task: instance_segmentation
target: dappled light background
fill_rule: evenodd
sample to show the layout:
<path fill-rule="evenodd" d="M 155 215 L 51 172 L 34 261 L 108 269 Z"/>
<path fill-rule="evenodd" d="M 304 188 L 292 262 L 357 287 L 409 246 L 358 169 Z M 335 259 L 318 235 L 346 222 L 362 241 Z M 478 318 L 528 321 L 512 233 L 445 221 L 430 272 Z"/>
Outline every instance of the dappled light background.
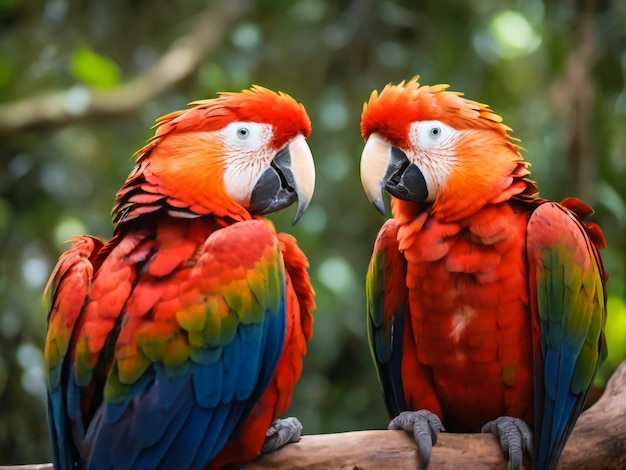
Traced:
<path fill-rule="evenodd" d="M 113 2 L 56 0 L 0 1 L 0 464 L 50 461 L 46 421 L 42 348 L 46 327 L 46 308 L 41 296 L 48 276 L 69 237 L 86 232 L 107 239 L 112 231 L 110 213 L 115 193 L 133 166 L 132 155 L 151 135 L 154 119 L 198 99 L 214 97 L 217 91 L 235 91 L 257 84 L 287 92 L 306 105 L 314 129 L 309 141 L 317 165 L 317 186 L 311 206 L 297 225 L 292 228 L 293 208 L 271 216 L 278 229 L 293 233 L 310 259 L 310 271 L 317 294 L 314 335 L 289 414 L 299 416 L 308 434 L 386 427 L 387 420 L 367 346 L 364 304 L 364 277 L 375 236 L 384 219 L 367 201 L 359 180 L 359 159 L 363 144 L 358 127 L 362 105 L 372 90 L 419 74 L 424 84 L 447 83 L 473 100 L 489 103 L 521 140 L 542 196 L 559 200 L 570 195 L 582 197 L 596 208 L 595 220 L 603 226 L 610 248 L 603 253 L 609 277 L 608 361 L 597 379 L 601 386 L 626 354 L 626 311 L 624 289 L 626 202 L 626 4 L 621 0 L 429 1 L 369 0 L 231 0 L 227 2 L 187 0 Z M 168 51 L 188 45 L 186 50 L 152 73 Z M 189 39 L 189 33 L 208 18 L 213 28 Z M 94 107 L 98 93 L 106 97 Z"/>

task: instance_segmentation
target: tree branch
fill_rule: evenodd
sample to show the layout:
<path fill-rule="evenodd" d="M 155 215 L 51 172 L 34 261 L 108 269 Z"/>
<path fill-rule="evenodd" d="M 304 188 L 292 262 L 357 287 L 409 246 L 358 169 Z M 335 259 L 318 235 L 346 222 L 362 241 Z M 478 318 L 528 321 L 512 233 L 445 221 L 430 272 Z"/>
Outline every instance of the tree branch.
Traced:
<path fill-rule="evenodd" d="M 0 106 L 0 135 L 6 135 L 39 126 L 59 126 L 90 117 L 122 115 L 133 111 L 160 94 L 176 85 L 197 70 L 204 58 L 218 48 L 230 25 L 244 14 L 248 2 L 244 0 L 221 0 L 208 3 L 214 6 L 205 10 L 199 17 L 193 30 L 173 43 L 172 47 L 157 62 L 135 77 L 112 89 L 96 89 L 78 85 L 66 90 L 47 93 Z"/>
<path fill-rule="evenodd" d="M 418 460 L 417 449 L 411 437 L 403 431 L 361 431 L 338 434 L 304 436 L 299 443 L 288 445 L 273 453 L 265 455 L 244 467 L 247 470 L 259 470 L 277 468 L 289 468 L 295 470 L 304 470 L 340 468 L 416 470 Z M 581 415 L 565 448 L 558 469 L 563 470 L 612 469 L 617 470 L 626 468 L 626 370 L 625 361 L 611 378 L 603 395 L 597 403 Z M 504 469 L 507 465 L 496 438 L 489 434 L 462 434 L 442 433 L 433 449 L 430 468 L 434 470 L 463 468 L 482 469 Z M 530 461 L 525 461 L 523 468 L 530 469 Z"/>
<path fill-rule="evenodd" d="M 296 470 L 314 470 L 340 468 L 345 469 L 383 469 L 416 470 L 418 462 L 417 448 L 411 437 L 403 431 L 384 431 L 376 430 L 305 436 L 297 443 L 288 445 L 277 451 L 265 455 L 242 467 L 243 470 L 263 470 L 281 468 Z M 564 450 L 558 470 L 586 470 L 590 469 L 619 470 L 626 468 L 626 365 L 626 360 L 617 370 L 608 383 L 605 392 L 595 405 L 581 415 Z M 505 469 L 507 464 L 496 438 L 490 434 L 462 434 L 442 433 L 433 449 L 430 469 L 434 470 L 463 468 L 482 469 Z M 50 464 L 0 467 L 0 470 L 53 470 Z M 530 469 L 530 461 L 524 461 L 523 469 Z"/>

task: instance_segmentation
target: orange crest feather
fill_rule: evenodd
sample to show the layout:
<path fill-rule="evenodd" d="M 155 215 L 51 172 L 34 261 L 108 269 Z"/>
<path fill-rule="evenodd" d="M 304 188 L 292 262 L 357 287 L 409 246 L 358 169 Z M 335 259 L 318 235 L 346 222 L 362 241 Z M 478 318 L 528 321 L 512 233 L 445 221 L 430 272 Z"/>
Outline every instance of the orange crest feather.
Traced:
<path fill-rule="evenodd" d="M 189 103 L 195 107 L 189 109 L 172 112 L 156 120 L 158 128 L 153 140 L 171 132 L 213 131 L 218 130 L 235 121 L 246 121 L 271 124 L 274 128 L 275 134 L 272 143 L 273 148 L 278 149 L 285 145 L 289 140 L 300 133 L 307 139 L 311 132 L 311 123 L 303 105 L 299 103 L 289 95 L 282 92 L 276 92 L 255 84 L 251 89 L 246 89 L 241 92 L 220 92 L 218 98 L 199 100 Z"/>
<path fill-rule="evenodd" d="M 379 133 L 386 136 L 392 144 L 405 148 L 408 144 L 409 127 L 414 121 L 431 120 L 438 120 L 447 124 L 458 130 L 476 128 L 492 128 L 508 138 L 509 127 L 502 123 L 502 118 L 491 110 L 488 105 L 463 98 L 463 93 L 446 90 L 450 85 L 444 84 L 429 86 L 420 86 L 418 80 L 420 76 L 416 76 L 407 82 L 402 81 L 399 85 L 387 84 L 381 92 L 373 91 L 368 101 L 364 104 L 361 119 L 361 132 L 365 141 L 372 133 Z"/>

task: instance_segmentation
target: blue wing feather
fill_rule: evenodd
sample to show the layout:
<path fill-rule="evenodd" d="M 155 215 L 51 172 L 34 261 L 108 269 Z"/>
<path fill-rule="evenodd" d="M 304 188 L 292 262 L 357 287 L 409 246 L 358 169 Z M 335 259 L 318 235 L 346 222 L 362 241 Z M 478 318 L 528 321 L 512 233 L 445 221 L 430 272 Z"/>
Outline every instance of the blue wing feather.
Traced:
<path fill-rule="evenodd" d="M 406 311 L 408 307 L 408 295 L 406 287 L 406 262 L 400 254 L 396 234 L 397 228 L 393 220 L 388 220 L 381 229 L 376 241 L 366 280 L 367 294 L 367 327 L 371 353 L 375 364 L 389 416 L 394 417 L 406 409 L 401 373 L 401 366 L 403 350 L 402 342 L 405 324 Z"/>
<path fill-rule="evenodd" d="M 74 468 L 74 463 L 77 458 L 77 452 L 74 446 L 71 445 L 71 433 L 69 432 L 67 419 L 65 411 L 66 409 L 63 395 L 61 387 L 58 386 L 48 391 L 47 405 L 48 421 L 48 427 L 51 440 L 53 455 L 54 468 L 61 470 L 68 470 Z"/>
<path fill-rule="evenodd" d="M 533 464 L 535 468 L 548 469 L 555 468 L 566 441 L 584 405 L 596 371 L 600 363 L 598 351 L 602 352 L 604 345 L 602 327 L 598 328 L 598 323 L 604 324 L 606 318 L 603 269 L 597 251 L 583 225 L 573 213 L 555 203 L 546 202 L 536 208 L 529 221 L 527 244 L 531 277 L 536 283 L 535 298 L 530 304 L 538 318 L 539 334 L 535 339 L 539 344 L 542 357 L 534 361 L 543 368 L 535 372 L 535 456 Z M 590 351 L 583 348 L 587 342 L 593 346 Z"/>
<path fill-rule="evenodd" d="M 99 362 L 91 383 L 78 387 L 75 372 L 68 358 L 63 358 L 60 384 L 49 389 L 49 419 L 56 467 L 65 470 L 75 469 L 77 465 L 85 469 L 168 468 L 202 469 L 221 449 L 230 436 L 241 426 L 269 383 L 283 348 L 286 329 L 285 301 L 286 281 L 280 248 L 274 232 L 264 221 L 254 220 L 221 229 L 219 236 L 211 236 L 204 245 L 205 253 L 192 261 L 198 266 L 205 256 L 204 265 L 197 268 L 180 263 L 180 267 L 193 275 L 204 273 L 211 262 L 217 265 L 240 262 L 231 252 L 233 236 L 240 240 L 235 246 L 258 246 L 268 270 L 257 277 L 266 279 L 264 292 L 254 292 L 252 287 L 257 281 L 236 285 L 247 285 L 260 308 L 255 311 L 236 311 L 235 315 L 245 315 L 245 320 L 239 322 L 231 337 L 232 322 L 225 325 L 221 333 L 205 333 L 218 341 L 192 347 L 185 364 L 154 360 L 132 384 L 120 383 L 116 385 L 114 399 L 103 398 L 103 376 L 97 374 L 108 369 L 108 380 L 117 379 L 118 364 L 110 355 L 120 332 L 114 329 L 107 340 L 108 346 L 100 353 Z M 89 390 L 95 390 L 92 416 L 82 416 L 81 401 Z M 123 256 L 143 262 L 147 256 L 144 251 L 135 257 L 126 244 Z M 148 270 L 144 265 L 133 288 L 137 289 Z M 203 298 L 202 285 L 186 291 Z M 147 278 L 146 287 L 160 289 L 154 278 Z M 114 247 L 107 250 L 107 257 L 120 256 Z M 219 288 L 221 284 L 209 280 L 205 283 L 212 289 Z M 245 272 L 249 268 L 234 270 L 233 279 Z M 138 241 L 130 249 L 144 250 L 144 246 Z M 231 308 L 246 308 L 245 299 Z M 238 301 L 231 288 L 228 292 L 231 301 Z M 153 309 L 157 309 L 161 290 L 154 294 L 157 301 Z M 130 318 L 131 314 L 121 311 L 120 318 Z M 261 240 L 273 240 L 273 244 L 261 245 Z M 88 422 L 88 429 L 83 432 L 83 419 Z M 107 260 L 103 258 L 101 266 L 107 270 Z M 184 223 L 199 224 L 203 221 L 190 221 Z M 162 274 L 167 282 L 167 276 L 177 271 Z M 185 336 L 187 332 L 181 329 L 179 335 Z M 123 330 L 126 322 L 118 321 Z M 270 258 L 267 249 L 273 250 Z M 220 295 L 213 290 L 210 295 Z M 77 345 L 74 337 L 72 347 Z M 218 272 L 209 275 L 219 276 Z"/>
<path fill-rule="evenodd" d="M 224 347 L 224 373 L 207 383 L 221 388 L 220 403 L 209 408 L 203 407 L 197 398 L 197 387 L 187 376 L 171 377 L 162 365 L 156 364 L 132 387 L 134 393 L 129 393 L 122 404 L 104 403 L 95 416 L 86 439 L 88 449 L 94 450 L 85 454 L 90 469 L 109 468 L 125 468 L 129 462 L 133 462 L 130 468 L 175 468 L 170 465 L 176 461 L 176 468 L 203 468 L 209 460 L 217 454 L 228 438 L 243 421 L 266 387 L 273 370 L 271 365 L 259 368 L 261 355 L 277 362 L 284 336 L 284 315 L 267 315 L 263 326 L 241 325 L 231 344 Z M 243 356 L 258 366 L 241 370 L 237 367 Z M 194 365 L 193 377 L 203 374 L 208 377 L 206 366 Z M 207 396 L 216 396 L 215 391 L 210 391 Z M 152 381 L 145 378 L 154 375 Z M 249 341 L 256 336 L 257 341 Z M 262 336 L 266 341 L 261 343 Z"/>
<path fill-rule="evenodd" d="M 215 407 L 219 402 L 222 387 L 223 365 L 220 361 L 209 364 L 202 365 L 202 367 L 196 366 L 192 368 L 192 382 L 194 386 L 194 396 L 199 405 L 205 408 Z"/>

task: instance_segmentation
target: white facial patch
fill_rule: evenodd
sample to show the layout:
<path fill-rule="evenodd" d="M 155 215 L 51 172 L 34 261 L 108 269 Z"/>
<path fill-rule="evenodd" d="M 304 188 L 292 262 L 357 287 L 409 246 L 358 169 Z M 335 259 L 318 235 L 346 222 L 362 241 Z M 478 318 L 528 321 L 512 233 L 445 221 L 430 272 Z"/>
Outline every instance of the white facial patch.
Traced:
<path fill-rule="evenodd" d="M 425 120 L 412 123 L 409 130 L 409 139 L 415 151 L 415 158 L 414 162 L 418 165 L 424 176 L 428 190 L 427 202 L 433 202 L 439 190 L 448 178 L 457 161 L 455 145 L 459 135 L 459 131 L 444 123 L 436 120 Z"/>
<path fill-rule="evenodd" d="M 238 121 L 230 124 L 215 133 L 223 140 L 225 155 L 224 182 L 225 189 L 232 199 L 243 205 L 247 205 L 254 186 L 262 174 L 270 164 L 275 152 L 268 147 L 273 135 L 272 126 L 268 124 Z"/>

